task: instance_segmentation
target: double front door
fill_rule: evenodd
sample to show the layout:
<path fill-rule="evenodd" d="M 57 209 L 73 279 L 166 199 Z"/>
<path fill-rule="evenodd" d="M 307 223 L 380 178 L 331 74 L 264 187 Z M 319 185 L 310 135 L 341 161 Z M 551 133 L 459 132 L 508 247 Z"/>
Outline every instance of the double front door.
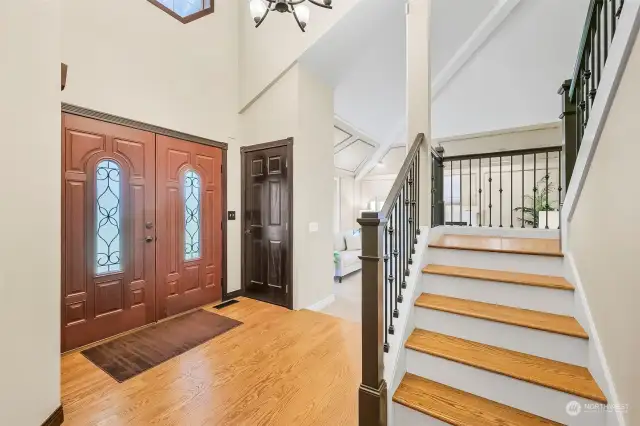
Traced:
<path fill-rule="evenodd" d="M 62 295 L 62 350 L 66 351 L 220 299 L 222 275 L 222 152 L 220 148 L 188 142 L 144 131 L 63 113 L 63 136 L 62 229 L 63 248 Z"/>

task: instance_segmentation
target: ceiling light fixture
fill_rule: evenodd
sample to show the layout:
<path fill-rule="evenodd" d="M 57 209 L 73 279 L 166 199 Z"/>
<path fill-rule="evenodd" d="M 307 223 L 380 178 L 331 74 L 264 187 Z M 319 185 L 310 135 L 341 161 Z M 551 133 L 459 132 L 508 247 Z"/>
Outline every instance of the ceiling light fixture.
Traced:
<path fill-rule="evenodd" d="M 304 3 L 307 1 L 315 5 L 323 8 L 332 9 L 332 0 L 249 0 L 250 4 L 250 12 L 257 29 L 266 18 L 270 11 L 276 11 L 282 13 L 292 13 L 300 29 L 304 32 L 309 20 L 310 14 L 309 7 Z"/>

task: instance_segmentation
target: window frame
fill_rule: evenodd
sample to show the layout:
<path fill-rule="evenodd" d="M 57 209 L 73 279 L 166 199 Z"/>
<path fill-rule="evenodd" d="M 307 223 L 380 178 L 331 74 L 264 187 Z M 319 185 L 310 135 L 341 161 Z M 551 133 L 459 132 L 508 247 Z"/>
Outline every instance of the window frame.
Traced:
<path fill-rule="evenodd" d="M 165 12 L 177 20 L 184 24 L 191 22 L 208 15 L 214 12 L 214 0 L 210 0 L 210 6 L 204 8 L 200 11 L 187 16 L 183 17 L 178 14 L 171 9 L 165 6 L 157 0 L 147 0 L 147 1 Z M 204 6 L 204 0 L 202 0 L 202 1 Z"/>

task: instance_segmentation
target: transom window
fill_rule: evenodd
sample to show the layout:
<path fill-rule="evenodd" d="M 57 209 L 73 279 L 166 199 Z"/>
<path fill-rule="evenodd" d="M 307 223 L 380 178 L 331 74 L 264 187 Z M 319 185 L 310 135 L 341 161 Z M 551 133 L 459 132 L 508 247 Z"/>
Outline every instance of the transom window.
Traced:
<path fill-rule="evenodd" d="M 166 12 L 183 23 L 187 23 L 213 12 L 213 0 L 148 0 L 150 2 Z"/>
<path fill-rule="evenodd" d="M 192 260 L 200 258 L 200 186 L 200 177 L 194 170 L 187 170 L 184 176 L 184 201 L 185 233 L 184 238 L 185 260 Z"/>

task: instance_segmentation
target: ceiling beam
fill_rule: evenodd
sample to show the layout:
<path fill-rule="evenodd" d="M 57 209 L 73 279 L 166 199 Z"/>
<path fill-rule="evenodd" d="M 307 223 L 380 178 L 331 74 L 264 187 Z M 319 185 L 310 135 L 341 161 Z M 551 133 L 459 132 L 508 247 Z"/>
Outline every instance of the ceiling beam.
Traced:
<path fill-rule="evenodd" d="M 453 78 L 496 31 L 520 2 L 522 0 L 500 0 L 499 4 L 495 6 L 467 40 L 456 52 L 438 75 L 434 79 L 432 85 L 432 101 L 435 101 L 439 95 L 450 82 Z"/>

